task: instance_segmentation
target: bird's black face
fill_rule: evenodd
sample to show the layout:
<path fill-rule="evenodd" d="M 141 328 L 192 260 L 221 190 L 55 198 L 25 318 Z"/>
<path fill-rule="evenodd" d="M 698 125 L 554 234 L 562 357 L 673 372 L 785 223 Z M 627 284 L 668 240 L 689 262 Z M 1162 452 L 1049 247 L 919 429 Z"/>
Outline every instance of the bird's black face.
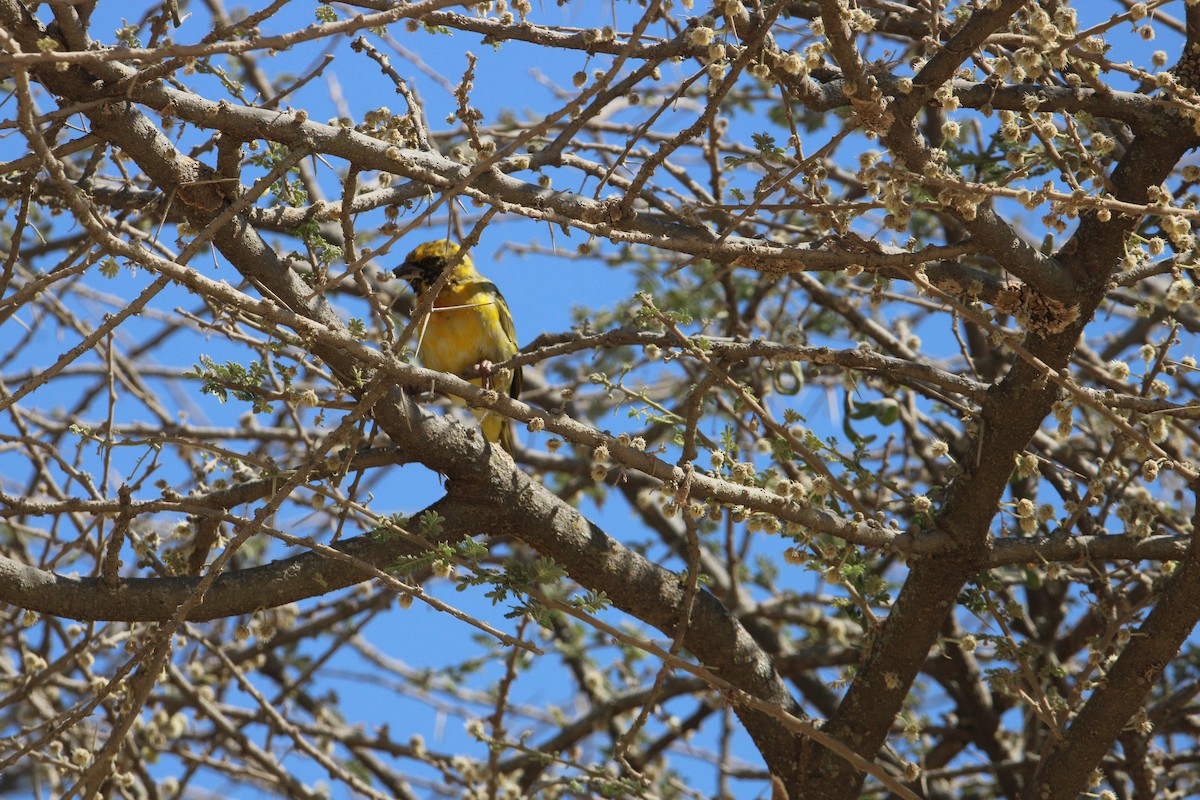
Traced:
<path fill-rule="evenodd" d="M 447 240 L 439 240 L 421 244 L 407 256 L 403 264 L 396 268 L 393 273 L 396 277 L 407 281 L 416 293 L 424 292 L 435 282 L 450 263 L 452 257 L 458 253 L 459 249 L 457 245 Z"/>
<path fill-rule="evenodd" d="M 404 263 L 395 269 L 393 273 L 396 277 L 407 281 L 413 290 L 418 293 L 424 292 L 438 279 L 448 262 L 443 256 L 427 256 L 423 258 L 414 258 L 418 254 L 414 252 L 407 257 Z"/>

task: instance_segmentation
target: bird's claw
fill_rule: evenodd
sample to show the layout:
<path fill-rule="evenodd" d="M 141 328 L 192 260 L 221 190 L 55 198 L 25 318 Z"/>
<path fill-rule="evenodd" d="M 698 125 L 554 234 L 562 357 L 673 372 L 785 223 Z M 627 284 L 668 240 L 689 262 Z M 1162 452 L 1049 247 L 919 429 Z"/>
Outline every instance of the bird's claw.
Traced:
<path fill-rule="evenodd" d="M 482 379 L 482 387 L 489 389 L 493 388 L 494 364 L 490 361 L 485 359 L 479 362 L 476 367 Z"/>

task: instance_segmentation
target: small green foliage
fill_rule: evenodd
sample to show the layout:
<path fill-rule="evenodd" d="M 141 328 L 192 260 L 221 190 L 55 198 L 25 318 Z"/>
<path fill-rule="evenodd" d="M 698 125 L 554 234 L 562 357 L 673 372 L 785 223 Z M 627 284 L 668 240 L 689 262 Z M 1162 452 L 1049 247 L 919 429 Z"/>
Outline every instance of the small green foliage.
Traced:
<path fill-rule="evenodd" d="M 576 608 L 591 614 L 602 612 L 611 606 L 611 602 L 606 593 L 602 591 L 597 592 L 592 590 L 587 590 L 583 595 L 574 597 L 569 600 L 569 604 Z"/>
<path fill-rule="evenodd" d="M 441 541 L 426 551 L 412 555 L 401 556 L 391 563 L 390 571 L 400 574 L 411 574 L 438 564 L 449 565 L 459 562 L 470 562 L 479 557 L 480 553 L 486 554 L 486 548 L 468 537 L 456 544 Z M 415 520 L 415 526 L 418 533 L 425 536 L 435 537 L 442 535 L 446 519 L 433 510 L 422 512 Z"/>
<path fill-rule="evenodd" d="M 433 510 L 427 510 L 420 515 L 417 519 L 417 531 L 421 536 L 429 538 L 437 537 L 441 535 L 444 528 L 445 518 Z"/>
<path fill-rule="evenodd" d="M 309 200 L 307 192 L 299 181 L 287 179 L 289 175 L 299 175 L 299 167 L 294 165 L 287 170 L 284 176 L 274 182 L 270 188 L 270 193 L 286 205 L 293 207 L 304 206 Z M 290 153 L 288 146 L 277 142 L 268 142 L 266 148 L 258 151 L 248 158 L 248 162 L 267 171 L 275 169 Z"/>
<path fill-rule="evenodd" d="M 380 520 L 378 526 L 371 530 L 369 534 L 373 540 L 380 542 L 387 542 L 392 541 L 400 537 L 400 532 L 406 528 L 407 522 L 406 517 L 401 514 L 393 514 Z"/>
<path fill-rule="evenodd" d="M 202 380 L 201 393 L 214 395 L 222 403 L 226 402 L 231 394 L 237 399 L 252 403 L 254 413 L 269 413 L 274 409 L 265 398 L 262 385 L 268 373 L 267 367 L 259 361 L 252 362 L 247 366 L 231 361 L 219 365 L 209 357 L 202 354 L 199 358 L 199 365 L 192 371 L 185 374 L 185 378 Z"/>
<path fill-rule="evenodd" d="M 488 548 L 483 543 L 471 538 L 466 538 L 459 542 L 457 549 L 457 556 L 463 560 L 472 561 L 477 561 L 487 557 L 489 552 Z"/>
<path fill-rule="evenodd" d="M 344 253 L 344 249 L 331 243 L 320 234 L 320 224 L 315 220 L 311 219 L 294 229 L 296 234 L 307 246 L 310 256 L 318 268 L 324 268 L 341 259 Z M 312 274 L 312 280 L 317 280 L 319 276 Z M 305 192 L 304 201 L 308 198 Z"/>
<path fill-rule="evenodd" d="M 786 438 L 781 437 L 777 437 L 772 440 L 772 452 L 776 461 L 780 463 L 789 463 L 796 460 L 795 455 L 790 443 Z"/>
<path fill-rule="evenodd" d="M 472 573 L 461 578 L 456 589 L 461 591 L 474 586 L 491 586 L 485 595 L 496 605 L 511 599 L 516 601 L 505 616 L 510 619 L 526 616 L 544 626 L 548 626 L 550 612 L 542 603 L 526 594 L 530 590 L 560 582 L 566 575 L 566 571 L 552 559 L 540 556 L 532 560 L 513 559 L 506 562 L 501 570 L 486 568 L 474 563 Z M 486 548 L 477 543 L 468 551 L 464 542 L 464 548 L 460 553 L 464 560 L 473 561 L 486 555 Z M 586 607 L 600 609 L 608 602 L 602 593 L 585 595 Z M 469 551 L 471 558 L 465 557 Z"/>
<path fill-rule="evenodd" d="M 634 298 L 642 304 L 640 308 L 633 310 L 633 315 L 638 324 L 648 329 L 660 329 L 664 321 L 682 325 L 690 324 L 693 319 L 691 315 L 684 311 L 658 309 L 653 297 L 648 293 L 643 291 L 637 293 Z"/>
<path fill-rule="evenodd" d="M 864 416 L 856 416 L 855 419 L 861 419 L 868 415 L 873 416 L 881 425 L 890 426 L 898 420 L 900 408 L 899 403 L 894 399 L 888 397 L 873 403 L 857 404 L 856 412 Z"/>
<path fill-rule="evenodd" d="M 786 155 L 786 151 L 777 145 L 776 141 L 773 135 L 763 132 L 752 134 L 752 141 L 755 149 L 764 154 L 779 157 Z"/>
<path fill-rule="evenodd" d="M 315 10 L 315 17 L 318 22 L 323 24 L 334 22 L 338 19 L 335 9 L 331 6 L 327 4 L 319 4 Z"/>
<path fill-rule="evenodd" d="M 298 237 L 303 241 L 310 244 L 322 238 L 320 234 L 320 224 L 314 219 L 310 219 L 293 229 Z"/>
<path fill-rule="evenodd" d="M 767 161 L 778 161 L 788 158 L 788 152 L 778 145 L 773 135 L 765 132 L 751 134 L 752 143 L 758 154 L 750 156 L 725 156 L 724 161 L 726 168 L 732 168 L 749 164 L 761 163 Z"/>
<path fill-rule="evenodd" d="M 975 614 L 982 617 L 988 613 L 988 598 L 989 592 L 999 587 L 998 581 L 992 576 L 986 573 L 980 573 L 958 594 L 957 603 Z"/>
<path fill-rule="evenodd" d="M 844 403 L 845 415 L 843 419 L 843 429 L 850 441 L 858 448 L 863 447 L 877 439 L 875 435 L 861 435 L 854 428 L 850 422 L 873 419 L 883 426 L 889 426 L 896 423 L 899 419 L 900 405 L 894 398 L 883 398 L 877 401 L 865 402 L 854 401 L 848 392 L 844 397 Z"/>

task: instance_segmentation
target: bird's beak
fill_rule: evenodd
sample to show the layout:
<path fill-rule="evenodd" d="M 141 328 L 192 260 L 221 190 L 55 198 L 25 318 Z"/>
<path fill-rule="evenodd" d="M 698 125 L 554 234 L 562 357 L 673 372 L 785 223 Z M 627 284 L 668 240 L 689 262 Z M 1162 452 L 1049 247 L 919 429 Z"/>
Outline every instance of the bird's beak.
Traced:
<path fill-rule="evenodd" d="M 393 276 L 398 279 L 404 280 L 410 282 L 421 275 L 421 271 L 417 265 L 410 262 L 404 262 L 393 270 Z"/>

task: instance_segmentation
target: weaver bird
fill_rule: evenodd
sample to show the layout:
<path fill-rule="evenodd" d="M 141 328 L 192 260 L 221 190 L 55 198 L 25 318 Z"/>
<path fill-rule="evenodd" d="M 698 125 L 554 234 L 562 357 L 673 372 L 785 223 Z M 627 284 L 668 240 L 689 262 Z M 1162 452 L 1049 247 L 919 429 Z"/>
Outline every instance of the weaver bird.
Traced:
<path fill-rule="evenodd" d="M 418 355 L 423 365 L 432 370 L 459 375 L 476 366 L 483 376 L 469 379 L 474 385 L 497 390 L 517 399 L 522 385 L 521 369 L 492 371 L 492 363 L 506 361 L 518 353 L 515 330 L 509 307 L 495 285 L 478 272 L 466 253 L 454 264 L 460 246 L 447 240 L 437 240 L 418 245 L 394 271 L 396 277 L 406 280 L 417 294 L 418 305 L 445 270 L 450 269 L 446 282 L 435 298 L 430 312 L 418 325 Z M 511 421 L 486 410 L 471 409 L 481 423 L 483 437 L 512 453 L 513 435 Z"/>

